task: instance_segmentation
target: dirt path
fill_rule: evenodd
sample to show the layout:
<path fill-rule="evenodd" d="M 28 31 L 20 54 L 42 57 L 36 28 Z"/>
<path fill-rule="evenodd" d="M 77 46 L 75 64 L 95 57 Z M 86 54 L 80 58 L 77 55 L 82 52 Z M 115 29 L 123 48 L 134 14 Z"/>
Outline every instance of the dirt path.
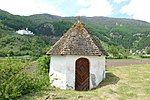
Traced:
<path fill-rule="evenodd" d="M 143 64 L 150 64 L 150 59 L 146 59 L 142 60 L 107 60 L 106 63 L 107 67 L 111 67 L 122 66 L 134 65 Z"/>

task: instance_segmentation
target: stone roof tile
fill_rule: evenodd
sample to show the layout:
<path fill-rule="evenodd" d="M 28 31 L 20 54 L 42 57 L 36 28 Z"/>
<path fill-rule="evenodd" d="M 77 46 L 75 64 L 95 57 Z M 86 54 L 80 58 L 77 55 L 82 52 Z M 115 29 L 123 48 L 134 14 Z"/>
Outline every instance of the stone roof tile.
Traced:
<path fill-rule="evenodd" d="M 57 41 L 47 53 L 49 55 L 87 55 L 92 56 L 97 55 L 101 56 L 99 55 L 106 55 L 106 53 L 104 49 L 102 48 L 101 44 L 97 42 L 95 38 L 93 38 L 85 27 L 84 24 L 83 24 L 79 21 L 73 25 L 61 38 Z"/>

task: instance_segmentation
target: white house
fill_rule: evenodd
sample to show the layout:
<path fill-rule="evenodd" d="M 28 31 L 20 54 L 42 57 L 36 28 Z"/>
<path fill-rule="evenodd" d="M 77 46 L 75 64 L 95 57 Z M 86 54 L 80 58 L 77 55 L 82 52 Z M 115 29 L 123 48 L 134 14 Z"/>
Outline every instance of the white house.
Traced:
<path fill-rule="evenodd" d="M 49 72 L 50 78 L 51 82 L 52 80 L 52 85 L 59 88 L 64 89 L 83 90 L 88 90 L 97 87 L 101 81 L 105 78 L 105 51 L 101 46 L 101 44 L 97 41 L 91 35 L 85 27 L 86 26 L 79 21 L 73 25 L 54 45 L 47 53 L 47 54 L 51 56 L 50 69 L 50 74 Z"/>
<path fill-rule="evenodd" d="M 24 31 L 24 28 L 23 30 L 19 30 L 15 32 L 22 35 L 26 34 L 24 35 L 34 35 L 33 32 L 29 31 L 27 27 Z"/>

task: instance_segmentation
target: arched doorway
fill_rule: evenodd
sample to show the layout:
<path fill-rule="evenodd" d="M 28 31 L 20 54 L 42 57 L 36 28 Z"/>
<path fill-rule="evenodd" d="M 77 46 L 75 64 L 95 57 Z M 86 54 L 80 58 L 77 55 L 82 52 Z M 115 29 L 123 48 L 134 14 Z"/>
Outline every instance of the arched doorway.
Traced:
<path fill-rule="evenodd" d="M 80 58 L 76 60 L 76 62 L 75 66 L 76 64 L 75 68 L 76 66 L 75 73 L 75 90 L 80 90 L 78 91 L 83 90 L 89 90 L 89 60 L 85 58 Z"/>

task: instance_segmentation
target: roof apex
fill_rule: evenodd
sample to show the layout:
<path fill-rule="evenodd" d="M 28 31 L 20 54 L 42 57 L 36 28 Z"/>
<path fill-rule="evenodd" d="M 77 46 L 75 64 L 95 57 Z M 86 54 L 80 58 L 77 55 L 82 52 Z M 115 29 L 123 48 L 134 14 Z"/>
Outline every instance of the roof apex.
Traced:
<path fill-rule="evenodd" d="M 81 23 L 80 20 L 80 16 L 78 16 L 77 22 L 80 23 Z"/>

